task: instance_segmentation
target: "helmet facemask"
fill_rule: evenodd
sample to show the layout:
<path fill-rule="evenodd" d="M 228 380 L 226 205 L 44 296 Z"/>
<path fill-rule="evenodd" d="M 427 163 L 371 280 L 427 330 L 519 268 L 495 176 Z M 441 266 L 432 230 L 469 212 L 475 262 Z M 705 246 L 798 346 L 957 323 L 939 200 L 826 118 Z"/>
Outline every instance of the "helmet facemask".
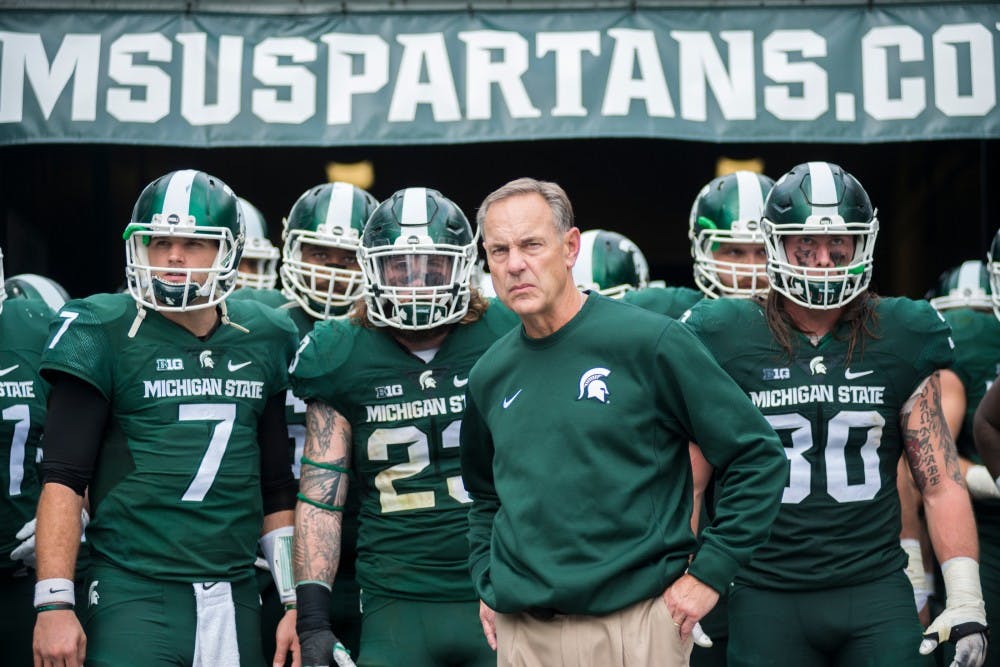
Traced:
<path fill-rule="evenodd" d="M 998 231 L 994 238 L 987 256 L 987 267 L 991 289 L 990 297 L 993 309 L 997 318 L 1000 319 L 1000 231 Z"/>
<path fill-rule="evenodd" d="M 275 248 L 268 237 L 266 223 L 260 211 L 244 198 L 238 198 L 239 204 L 245 227 L 245 240 L 241 262 L 237 269 L 237 288 L 264 289 L 273 289 L 277 281 L 277 263 L 280 256 L 279 250 Z M 244 266 L 253 267 L 249 270 L 243 270 Z"/>
<path fill-rule="evenodd" d="M 993 303 L 991 283 L 991 274 L 983 262 L 976 260 L 962 262 L 960 266 L 945 272 L 941 277 L 936 291 L 937 295 L 928 299 L 932 306 L 939 311 L 949 310 L 959 308 L 969 308 L 983 310 L 993 310 Z"/>
<path fill-rule="evenodd" d="M 701 217 L 698 226 L 699 230 L 692 239 L 692 250 L 695 261 L 694 283 L 710 298 L 728 297 L 747 298 L 765 295 L 769 287 L 765 264 L 732 262 L 716 259 L 715 255 L 723 243 L 730 243 L 763 245 L 764 241 L 758 220 L 746 220 L 734 221 L 731 230 L 714 229 L 710 220 Z"/>

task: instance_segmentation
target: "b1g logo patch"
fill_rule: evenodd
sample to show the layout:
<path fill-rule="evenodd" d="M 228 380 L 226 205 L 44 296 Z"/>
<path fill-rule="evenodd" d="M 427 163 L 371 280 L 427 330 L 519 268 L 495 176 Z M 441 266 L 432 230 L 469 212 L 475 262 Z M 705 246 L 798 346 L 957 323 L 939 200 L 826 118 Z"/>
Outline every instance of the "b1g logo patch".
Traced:
<path fill-rule="evenodd" d="M 161 358 L 156 360 L 156 371 L 180 371 L 184 369 L 183 360 L 179 358 L 167 359 Z"/>
<path fill-rule="evenodd" d="M 610 402 L 610 391 L 604 379 L 612 372 L 609 369 L 597 367 L 585 371 L 581 376 L 579 383 L 579 394 L 577 400 L 583 400 L 594 399 L 606 404 Z"/>
<path fill-rule="evenodd" d="M 388 385 L 375 387 L 376 398 L 398 397 L 403 395 L 403 388 L 401 384 L 397 384 L 393 385 Z"/>
<path fill-rule="evenodd" d="M 765 381 L 780 380 L 790 379 L 790 369 L 786 367 L 782 368 L 766 368 L 762 369 L 762 379 Z"/>

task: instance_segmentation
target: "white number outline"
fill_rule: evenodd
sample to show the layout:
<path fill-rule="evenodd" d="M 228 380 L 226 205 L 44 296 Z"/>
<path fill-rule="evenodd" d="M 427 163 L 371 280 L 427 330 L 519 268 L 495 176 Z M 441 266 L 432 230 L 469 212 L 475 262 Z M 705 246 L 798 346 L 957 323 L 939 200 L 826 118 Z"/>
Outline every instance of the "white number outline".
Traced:
<path fill-rule="evenodd" d="M 30 410 L 28 404 L 15 404 L 3 410 L 2 415 L 3 420 L 15 422 L 9 462 L 9 497 L 15 497 L 21 495 L 25 465 L 26 443 L 30 428 Z"/>
<path fill-rule="evenodd" d="M 824 460 L 826 465 L 827 493 L 838 502 L 852 502 L 872 500 L 881 488 L 878 453 L 885 422 L 884 417 L 876 411 L 845 411 L 837 412 L 827 423 L 827 441 L 824 450 Z M 803 456 L 814 446 L 811 422 L 799 413 L 764 415 L 774 430 L 791 430 L 792 447 L 785 447 L 784 451 L 790 463 L 789 483 L 784 490 L 781 503 L 798 504 L 810 495 L 812 470 L 809 461 Z M 864 465 L 864 482 L 850 485 L 847 478 L 846 446 L 852 428 L 867 429 L 866 440 L 859 451 Z"/>
<path fill-rule="evenodd" d="M 383 513 L 432 508 L 436 505 L 435 490 L 398 493 L 393 485 L 394 481 L 414 476 L 430 465 L 428 436 L 414 425 L 400 427 L 375 429 L 369 437 L 367 445 L 368 458 L 372 461 L 388 461 L 388 448 L 393 445 L 406 445 L 407 460 L 379 472 L 375 477 L 375 485 L 379 492 L 380 505 Z M 465 488 L 461 475 L 446 478 L 449 495 L 459 503 L 466 504 L 471 502 L 471 498 Z M 455 420 L 442 430 L 441 440 L 443 448 L 459 447 L 460 420 Z"/>
<path fill-rule="evenodd" d="M 196 475 L 181 498 L 182 502 L 201 502 L 213 484 L 232 433 L 236 412 L 236 404 L 201 403 L 203 404 L 182 404 L 178 406 L 178 421 L 218 421 L 215 427 L 207 449 L 199 465 Z"/>

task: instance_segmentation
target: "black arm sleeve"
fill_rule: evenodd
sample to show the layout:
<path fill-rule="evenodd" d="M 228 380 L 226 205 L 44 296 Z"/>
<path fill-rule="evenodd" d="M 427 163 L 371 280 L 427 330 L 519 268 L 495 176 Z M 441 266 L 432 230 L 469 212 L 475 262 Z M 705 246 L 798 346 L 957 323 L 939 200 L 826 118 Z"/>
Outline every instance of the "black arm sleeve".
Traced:
<path fill-rule="evenodd" d="M 297 483 L 292 473 L 291 448 L 285 414 L 285 391 L 270 397 L 265 407 L 258 424 L 258 438 L 261 454 L 261 488 L 263 504 L 263 513 L 267 515 L 278 511 L 294 509 L 296 501 Z"/>
<path fill-rule="evenodd" d="M 75 376 L 62 372 L 49 371 L 48 377 L 52 383 L 43 435 L 43 478 L 45 483 L 52 482 L 63 484 L 82 496 L 91 479 L 100 445 L 110 412 L 110 402 L 91 384 Z"/>

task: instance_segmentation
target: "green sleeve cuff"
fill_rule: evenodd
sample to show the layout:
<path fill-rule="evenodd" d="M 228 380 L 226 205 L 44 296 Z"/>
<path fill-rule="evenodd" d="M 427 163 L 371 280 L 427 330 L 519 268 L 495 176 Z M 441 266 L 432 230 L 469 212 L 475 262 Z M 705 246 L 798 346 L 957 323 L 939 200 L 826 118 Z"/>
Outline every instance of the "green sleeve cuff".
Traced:
<path fill-rule="evenodd" d="M 688 573 L 723 595 L 741 567 L 738 562 L 716 547 L 709 543 L 704 543 L 698 551 L 688 569 Z"/>

